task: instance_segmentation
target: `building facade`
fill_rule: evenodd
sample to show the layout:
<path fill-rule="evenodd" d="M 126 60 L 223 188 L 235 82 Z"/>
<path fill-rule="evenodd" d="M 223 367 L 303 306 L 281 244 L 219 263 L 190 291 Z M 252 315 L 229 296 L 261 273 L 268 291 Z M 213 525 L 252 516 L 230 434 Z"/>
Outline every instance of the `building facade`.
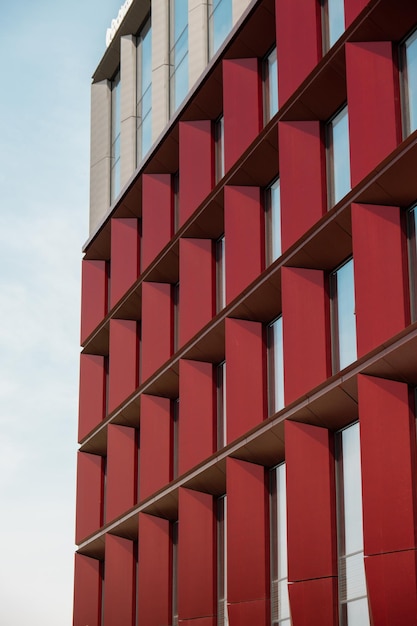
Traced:
<path fill-rule="evenodd" d="M 74 608 L 74 626 L 405 626 L 417 624 L 417 456 L 415 390 L 417 383 L 417 6 L 413 0 L 163 0 L 132 0 L 92 79 L 90 238 L 83 249 L 79 421 Z"/>

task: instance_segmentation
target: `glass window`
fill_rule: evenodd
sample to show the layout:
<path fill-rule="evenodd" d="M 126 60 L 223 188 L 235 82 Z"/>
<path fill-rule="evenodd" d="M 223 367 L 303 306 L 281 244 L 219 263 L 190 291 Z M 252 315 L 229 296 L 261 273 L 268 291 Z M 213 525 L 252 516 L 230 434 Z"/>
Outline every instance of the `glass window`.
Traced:
<path fill-rule="evenodd" d="M 339 590 L 340 626 L 370 626 L 364 566 L 363 547 L 362 500 L 359 422 L 339 432 L 336 436 L 336 461 L 338 500 L 339 565 Z"/>
<path fill-rule="evenodd" d="M 278 111 L 278 91 L 277 58 L 276 46 L 265 58 L 263 64 L 264 86 L 264 120 L 266 124 Z"/>
<path fill-rule="evenodd" d="M 288 588 L 287 553 L 287 528 L 286 505 L 286 465 L 283 463 L 271 470 L 270 483 L 271 496 L 270 517 L 271 574 L 271 620 L 272 626 L 291 626 L 289 601 Z"/>
<path fill-rule="evenodd" d="M 177 109 L 185 97 L 188 91 L 188 0 L 171 0 L 170 5 L 170 43 L 170 106 L 171 114 Z"/>
<path fill-rule="evenodd" d="M 152 142 L 152 117 L 151 113 L 152 103 L 152 35 L 150 18 L 139 34 L 137 42 L 137 102 L 136 106 L 137 126 L 137 163 L 138 165 L 151 146 Z"/>
<path fill-rule="evenodd" d="M 173 353 L 177 352 L 179 345 L 179 296 L 180 292 L 179 287 L 179 282 L 172 286 L 172 291 L 173 313 Z"/>
<path fill-rule="evenodd" d="M 225 172 L 224 149 L 224 119 L 222 114 L 215 122 L 214 128 L 215 148 L 215 178 L 217 183 L 223 177 Z"/>
<path fill-rule="evenodd" d="M 417 317 L 417 241 L 416 236 L 417 228 L 416 230 L 417 222 L 417 206 L 413 206 L 408 212 L 407 218 L 409 255 L 409 265 L 410 287 L 411 313 L 412 321 L 416 321 Z"/>
<path fill-rule="evenodd" d="M 346 105 L 327 123 L 327 161 L 328 183 L 329 207 L 333 206 L 350 191 L 351 187 L 350 172 L 350 153 L 349 140 L 348 117 L 348 110 Z"/>
<path fill-rule="evenodd" d="M 110 190 L 111 202 L 112 204 L 120 191 L 120 142 L 121 124 L 120 101 L 120 92 L 121 88 L 120 81 L 120 71 L 118 71 L 111 83 L 111 169 Z"/>
<path fill-rule="evenodd" d="M 176 400 L 172 400 L 172 465 L 172 478 L 174 479 L 178 477 L 179 459 L 178 460 L 179 446 L 179 398 L 174 399 Z"/>
<path fill-rule="evenodd" d="M 408 135 L 417 129 L 417 29 L 405 42 L 402 48 L 402 79 L 403 103 L 404 119 L 403 123 L 404 129 L 404 136 Z"/>
<path fill-rule="evenodd" d="M 225 238 L 223 234 L 216 242 L 215 245 L 216 267 L 216 311 L 219 312 L 226 306 L 226 285 L 225 262 Z"/>
<path fill-rule="evenodd" d="M 283 348 L 283 339 L 282 316 L 281 316 L 268 326 L 268 364 L 269 414 L 271 415 L 278 411 L 284 407 L 284 393 Z"/>
<path fill-rule="evenodd" d="M 232 28 L 232 0 L 209 0 L 208 7 L 209 42 L 209 54 L 210 58 L 214 55 Z"/>
<path fill-rule="evenodd" d="M 331 287 L 332 315 L 332 335 L 333 371 L 339 371 L 357 359 L 356 331 L 355 300 L 354 287 L 354 270 L 353 259 L 350 259 L 333 273 L 330 278 Z"/>
<path fill-rule="evenodd" d="M 265 200 L 266 220 L 266 247 L 267 263 L 271 263 L 281 256 L 281 215 L 280 192 L 280 182 L 278 178 L 270 186 L 266 188 Z"/>
<path fill-rule="evenodd" d="M 226 426 L 227 423 L 226 418 L 226 365 L 224 361 L 218 365 L 216 369 L 217 404 L 217 449 L 221 449 L 225 446 L 227 441 Z"/>
<path fill-rule="evenodd" d="M 172 589 L 171 587 L 172 595 L 172 626 L 178 626 L 178 557 L 178 521 L 174 521 L 176 522 L 171 522 L 171 533 L 172 555 Z"/>
<path fill-rule="evenodd" d="M 217 626 L 229 626 L 227 604 L 227 521 L 226 495 L 217 498 Z"/>
<path fill-rule="evenodd" d="M 323 0 L 322 6 L 323 26 L 323 44 L 324 52 L 330 49 L 343 33 L 345 28 L 344 0 Z"/>

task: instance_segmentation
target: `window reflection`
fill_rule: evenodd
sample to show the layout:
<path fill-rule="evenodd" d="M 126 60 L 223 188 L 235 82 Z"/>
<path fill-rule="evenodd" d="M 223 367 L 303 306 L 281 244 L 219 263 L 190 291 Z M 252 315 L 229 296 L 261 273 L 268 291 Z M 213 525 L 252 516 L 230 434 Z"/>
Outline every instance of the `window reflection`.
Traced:
<path fill-rule="evenodd" d="M 356 332 L 355 301 L 354 286 L 354 272 L 353 259 L 350 259 L 331 275 L 332 319 L 333 359 L 333 367 L 334 371 L 339 371 L 357 359 Z"/>
<path fill-rule="evenodd" d="M 120 78 L 120 71 L 118 71 L 111 83 L 111 171 L 110 190 L 111 202 L 113 202 L 117 196 L 120 190 L 120 142 L 121 124 L 120 101 L 120 93 L 121 89 Z"/>
<path fill-rule="evenodd" d="M 405 41 L 402 50 L 403 71 L 402 75 L 404 123 L 404 131 L 405 137 L 417 129 L 417 30 Z"/>
<path fill-rule="evenodd" d="M 413 206 L 408 212 L 407 219 L 409 258 L 410 295 L 411 305 L 411 313 L 412 321 L 416 321 L 417 317 L 417 241 L 416 236 L 417 228 L 417 206 Z"/>
<path fill-rule="evenodd" d="M 170 104 L 171 114 L 177 109 L 185 97 L 188 91 L 188 0 L 172 0 L 170 4 L 170 27 L 171 31 L 170 38 L 171 43 L 170 52 Z"/>
<path fill-rule="evenodd" d="M 269 413 L 273 414 L 284 407 L 284 382 L 283 359 L 283 341 L 282 316 L 279 316 L 268 328 L 268 377 L 269 399 Z"/>
<path fill-rule="evenodd" d="M 152 38 L 151 23 L 149 19 L 139 34 L 137 44 L 137 103 L 136 107 L 137 123 L 137 164 L 139 164 L 143 157 L 148 151 L 152 143 L 152 117 L 151 113 L 152 107 Z"/>
<path fill-rule="evenodd" d="M 349 192 L 351 188 L 350 171 L 350 153 L 349 140 L 348 117 L 348 110 L 346 105 L 327 125 L 327 162 L 329 197 L 329 208 L 335 204 Z"/>
<path fill-rule="evenodd" d="M 345 29 L 344 0 L 323 0 L 323 31 L 324 35 L 323 42 L 323 47 L 325 52 L 330 49 L 343 33 Z"/>
<path fill-rule="evenodd" d="M 267 263 L 271 263 L 281 256 L 281 214 L 280 191 L 280 182 L 277 178 L 266 190 L 265 204 L 266 212 L 266 241 Z"/>
<path fill-rule="evenodd" d="M 290 626 L 291 622 L 290 615 L 288 588 L 287 547 L 286 493 L 286 467 L 284 463 L 271 470 L 271 578 L 271 618 L 272 626 Z"/>
<path fill-rule="evenodd" d="M 209 43 L 209 50 L 210 58 L 214 55 L 232 28 L 232 0 L 211 0 L 208 5 Z"/>
<path fill-rule="evenodd" d="M 278 112 L 278 78 L 277 55 L 276 46 L 267 56 L 264 60 L 263 66 L 264 80 L 264 112 L 265 124 Z"/>

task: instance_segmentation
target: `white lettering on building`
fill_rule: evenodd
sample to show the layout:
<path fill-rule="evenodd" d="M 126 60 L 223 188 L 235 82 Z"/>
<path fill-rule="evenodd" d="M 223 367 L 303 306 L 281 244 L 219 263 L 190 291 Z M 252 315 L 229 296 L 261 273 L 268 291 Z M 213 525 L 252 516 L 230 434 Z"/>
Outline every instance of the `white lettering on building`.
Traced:
<path fill-rule="evenodd" d="M 111 21 L 111 27 L 107 29 L 106 34 L 106 47 L 108 47 L 115 36 L 117 31 L 127 12 L 134 0 L 126 0 L 120 9 L 116 18 Z"/>

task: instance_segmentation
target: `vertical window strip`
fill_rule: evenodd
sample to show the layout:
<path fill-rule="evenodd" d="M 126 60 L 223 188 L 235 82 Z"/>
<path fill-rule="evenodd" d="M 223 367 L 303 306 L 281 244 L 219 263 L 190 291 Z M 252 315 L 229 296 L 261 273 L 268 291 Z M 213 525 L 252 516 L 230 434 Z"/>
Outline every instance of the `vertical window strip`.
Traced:
<path fill-rule="evenodd" d="M 189 51 L 188 34 L 188 0 L 172 0 L 170 4 L 170 104 L 170 112 L 173 114 L 185 97 L 188 91 L 188 55 Z"/>
<path fill-rule="evenodd" d="M 283 337 L 282 316 L 280 316 L 268 326 L 268 382 L 269 414 L 272 415 L 284 407 L 284 378 Z"/>
<path fill-rule="evenodd" d="M 405 137 L 417 129 L 417 29 L 405 41 L 401 48 L 402 80 L 402 85 L 403 133 Z"/>
<path fill-rule="evenodd" d="M 176 400 L 172 400 L 172 478 L 174 479 L 178 477 L 179 469 L 179 398 L 174 399 Z"/>
<path fill-rule="evenodd" d="M 333 206 L 347 194 L 351 190 L 349 131 L 348 124 L 348 109 L 345 105 L 327 124 L 326 134 L 327 148 L 328 197 L 328 205 L 330 209 Z"/>
<path fill-rule="evenodd" d="M 330 277 L 331 305 L 332 345 L 332 351 L 333 371 L 336 373 L 357 359 L 356 326 L 355 299 L 354 286 L 354 268 L 353 259 L 351 258 L 340 267 L 333 272 Z"/>
<path fill-rule="evenodd" d="M 264 122 L 265 124 L 272 119 L 278 110 L 278 78 L 277 55 L 276 47 L 274 47 L 266 57 L 263 62 L 264 107 Z"/>
<path fill-rule="evenodd" d="M 367 597 L 364 564 L 363 547 L 362 500 L 359 425 L 358 422 L 336 433 L 336 465 L 338 516 L 339 570 L 339 590 L 340 626 L 369 626 L 369 613 Z"/>
<path fill-rule="evenodd" d="M 172 610 L 172 626 L 178 626 L 178 556 L 178 520 L 171 523 L 171 534 L 172 556 L 172 565 L 171 586 L 172 598 L 171 596 Z"/>
<path fill-rule="evenodd" d="M 286 489 L 286 467 L 284 462 L 271 471 L 271 506 L 270 508 L 271 514 L 271 620 L 272 626 L 290 626 L 291 622 L 290 613 L 288 587 L 287 546 Z"/>
<path fill-rule="evenodd" d="M 226 445 L 227 439 L 226 395 L 226 363 L 224 361 L 217 366 L 216 370 L 217 406 L 217 449 L 221 449 Z"/>
<path fill-rule="evenodd" d="M 120 71 L 118 71 L 111 83 L 111 166 L 110 189 L 110 193 L 111 203 L 113 203 L 120 190 L 120 143 L 121 123 L 120 100 L 120 92 L 121 88 L 120 79 Z"/>
<path fill-rule="evenodd" d="M 215 246 L 216 274 L 216 311 L 219 312 L 226 306 L 226 279 L 225 256 L 225 238 L 223 234 L 216 242 Z"/>
<path fill-rule="evenodd" d="M 136 140 L 137 154 L 137 166 L 148 151 L 152 143 L 152 32 L 150 19 L 149 18 L 138 36 L 137 45 L 137 102 L 136 106 L 137 126 L 137 136 Z"/>
<path fill-rule="evenodd" d="M 209 57 L 210 58 L 215 54 L 231 30 L 233 21 L 232 16 L 232 0 L 209 0 L 208 5 Z"/>
<path fill-rule="evenodd" d="M 322 0 L 322 12 L 323 52 L 326 53 L 334 44 L 338 40 L 345 30 L 344 0 Z"/>
<path fill-rule="evenodd" d="M 225 173 L 224 145 L 224 118 L 222 114 L 214 123 L 215 156 L 215 177 L 216 183 L 220 181 L 223 177 Z"/>
<path fill-rule="evenodd" d="M 229 626 L 227 603 L 227 500 L 226 495 L 217 498 L 217 626 Z"/>
<path fill-rule="evenodd" d="M 267 264 L 270 264 L 280 257 L 282 252 L 281 243 L 281 213 L 280 190 L 280 180 L 276 179 L 265 191 L 266 229 L 266 246 Z"/>
<path fill-rule="evenodd" d="M 417 206 L 413 206 L 407 213 L 407 225 L 408 245 L 409 267 L 409 284 L 411 308 L 411 316 L 413 323 L 417 318 L 417 241 L 416 237 L 417 215 Z"/>

